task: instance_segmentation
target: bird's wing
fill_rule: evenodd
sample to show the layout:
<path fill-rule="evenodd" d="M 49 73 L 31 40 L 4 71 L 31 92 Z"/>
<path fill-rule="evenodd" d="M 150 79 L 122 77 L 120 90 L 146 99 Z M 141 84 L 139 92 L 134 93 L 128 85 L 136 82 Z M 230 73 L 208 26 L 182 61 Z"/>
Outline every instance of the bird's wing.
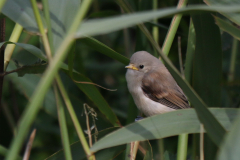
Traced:
<path fill-rule="evenodd" d="M 188 108 L 190 107 L 188 103 L 188 101 L 186 97 L 181 89 L 174 80 L 171 75 L 169 76 L 161 76 L 161 74 L 157 72 L 149 72 L 151 73 L 146 73 L 142 80 L 142 89 L 145 95 L 146 96 L 152 100 L 160 103 L 168 107 L 175 109 L 181 109 Z M 166 74 L 170 74 L 169 72 Z"/>

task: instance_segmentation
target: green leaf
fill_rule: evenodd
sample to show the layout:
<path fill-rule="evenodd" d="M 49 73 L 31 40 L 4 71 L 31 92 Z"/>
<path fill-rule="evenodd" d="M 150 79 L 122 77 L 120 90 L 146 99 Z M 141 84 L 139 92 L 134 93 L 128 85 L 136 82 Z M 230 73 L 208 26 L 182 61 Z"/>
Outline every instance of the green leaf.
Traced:
<path fill-rule="evenodd" d="M 70 28 L 70 27 L 74 20 L 74 18 L 80 5 L 81 1 L 82 0 L 50 0 L 49 2 L 48 0 L 50 13 L 51 22 L 53 37 L 53 43 L 54 49 L 56 52 L 63 39 L 66 35 Z"/>
<path fill-rule="evenodd" d="M 152 160 L 153 158 L 152 147 L 149 141 L 146 141 L 146 150 L 145 148 L 146 152 L 146 153 L 143 160 Z"/>
<path fill-rule="evenodd" d="M 47 59 L 43 52 L 38 48 L 33 45 L 29 44 L 18 43 L 14 43 L 9 41 L 4 41 L 6 42 L 2 42 L 0 43 L 0 47 L 1 49 L 2 45 L 7 44 L 14 44 L 23 48 L 34 55 L 35 56 L 39 58 L 40 59 L 47 61 Z"/>
<path fill-rule="evenodd" d="M 201 98 L 208 106 L 212 107 L 216 107 L 221 106 L 221 91 L 222 69 L 222 54 L 221 37 L 219 27 L 215 24 L 214 19 L 211 14 L 207 13 L 202 13 L 195 15 L 191 15 L 196 35 L 196 43 L 195 52 L 193 60 L 193 64 L 192 81 L 193 87 L 198 94 Z M 209 125 L 209 126 L 203 125 L 209 133 L 207 137 L 204 138 L 206 139 L 205 144 L 205 157 L 208 159 L 214 159 L 217 149 L 216 145 L 220 146 L 226 131 L 221 127 L 213 129 L 213 127 Z M 202 3 L 201 0 L 192 0 L 193 3 Z M 216 126 L 216 122 L 211 124 L 214 126 Z M 208 140 L 210 136 L 211 140 Z"/>
<path fill-rule="evenodd" d="M 186 80 L 191 84 L 192 77 L 193 63 L 193 59 L 195 50 L 195 46 L 196 38 L 195 29 L 193 24 L 192 19 L 191 19 L 189 27 L 188 39 L 187 50 L 186 56 L 185 69 L 184 73 L 185 75 Z"/>
<path fill-rule="evenodd" d="M 22 66 L 18 68 L 17 68 L 16 72 L 20 78 L 21 77 L 22 77 L 26 74 L 42 74 L 45 70 L 47 66 L 47 63 L 45 62 L 39 62 L 41 63 L 37 63 L 32 65 L 28 65 Z"/>
<path fill-rule="evenodd" d="M 94 103 L 99 109 L 114 126 L 121 126 L 121 125 L 117 117 L 112 110 L 107 102 L 98 90 L 94 85 L 77 83 L 79 84 L 76 84 Z M 15 44 L 25 49 L 39 58 L 43 58 L 43 60 L 48 60 L 43 55 L 41 50 L 36 47 L 32 45 L 27 44 L 15 43 L 13 44 Z M 78 81 L 87 82 L 91 82 L 91 80 L 83 75 L 75 71 L 73 71 L 73 74 L 74 80 Z M 68 66 L 62 62 L 61 69 L 63 69 L 65 73 L 71 77 L 69 74 Z M 30 73 L 31 71 L 31 69 L 27 67 L 26 68 L 22 68 L 22 69 L 18 71 L 21 74 L 26 73 Z M 4 43 L 0 43 L 0 48 L 3 44 L 7 43 L 11 43 L 13 42 L 2 42 Z M 43 66 L 40 67 L 44 67 L 40 69 L 42 69 L 45 67 Z"/>
<path fill-rule="evenodd" d="M 95 86 L 91 84 L 89 84 L 75 83 L 94 103 L 98 108 L 106 117 L 113 125 L 113 126 L 117 127 L 121 126 L 120 122 L 110 107 L 107 102 Z M 73 78 L 75 81 L 84 82 L 91 82 L 91 80 L 83 75 L 75 71 L 73 73 Z M 65 73 L 70 76 L 68 70 L 62 68 Z"/>
<path fill-rule="evenodd" d="M 6 76 L 6 78 L 10 80 L 15 85 L 19 92 L 26 96 L 27 99 L 29 99 L 33 93 L 41 77 L 42 76 L 30 74 L 32 75 L 26 74 L 26 75 L 22 77 L 19 77 L 15 74 L 13 73 Z M 52 89 L 49 89 L 46 95 L 42 105 L 44 110 L 51 115 L 55 117 L 57 117 L 57 112 L 56 108 L 55 97 Z M 10 61 L 8 68 L 8 70 L 14 70 L 15 68 L 14 64 L 11 62 Z M 19 70 L 20 74 L 26 73 L 27 72 L 23 71 Z"/>
<path fill-rule="evenodd" d="M 195 6 L 191 6 L 179 9 L 173 8 L 162 9 L 157 11 L 148 11 L 135 13 L 131 14 L 127 14 L 119 16 L 109 17 L 111 18 L 106 18 L 91 20 L 86 21 L 81 24 L 76 34 L 76 38 L 87 36 L 90 36 L 104 34 L 119 30 L 128 27 L 157 18 L 161 18 L 174 15 L 175 14 L 180 14 L 197 12 L 201 11 L 212 12 L 239 12 L 240 10 L 239 5 L 229 6 L 211 6 L 201 5 L 197 5 Z M 97 25 L 97 30 L 96 28 Z"/>
<path fill-rule="evenodd" d="M 193 86 L 196 91 L 203 100 L 208 106 L 221 106 L 221 89 L 222 67 L 222 51 L 220 31 L 218 26 L 214 22 L 213 18 L 210 14 L 204 13 L 206 14 L 200 14 L 192 16 L 194 26 L 196 35 L 196 45 L 194 57 L 193 78 Z"/>
<path fill-rule="evenodd" d="M 218 158 L 216 159 L 221 160 L 239 160 L 240 154 L 239 150 L 240 146 L 240 136 L 239 138 L 240 132 L 240 116 L 238 116 L 238 117 L 233 124 L 231 128 L 229 133 L 227 133 L 224 141 L 219 151 Z"/>
<path fill-rule="evenodd" d="M 222 5 L 229 6 L 240 5 L 240 1 L 238 0 L 204 0 L 205 3 L 211 6 L 216 5 Z M 235 23 L 238 23 L 236 24 L 240 25 L 240 13 L 225 13 L 219 10 L 219 12 L 231 20 Z"/>
<path fill-rule="evenodd" d="M 94 154 L 96 155 L 97 160 L 102 159 L 104 160 L 108 159 L 112 159 L 117 155 L 126 147 L 124 146 L 117 146 L 119 147 L 114 147 L 110 149 L 102 150 Z M 86 154 L 85 154 L 81 144 L 80 142 L 76 142 L 70 145 L 71 149 L 72 156 L 73 160 L 77 159 L 78 160 L 82 160 L 86 158 Z M 60 150 L 49 157 L 45 160 L 65 160 L 64 154 L 63 150 Z M 114 128 L 109 128 L 101 131 L 98 133 L 98 137 L 100 138 L 107 134 L 112 132 L 113 131 L 117 129 L 117 127 L 112 127 Z M 105 159 L 104 159 L 104 155 L 107 158 Z M 93 138 L 93 135 L 92 136 Z"/>
<path fill-rule="evenodd" d="M 96 142 L 91 149 L 91 151 L 95 152 L 102 149 L 123 144 L 129 143 L 133 141 L 142 141 L 150 139 L 158 139 L 168 137 L 185 133 L 200 133 L 200 122 L 194 109 L 185 109 L 183 110 L 179 110 L 146 118 L 144 119 L 129 125 L 107 135 L 103 138 Z M 211 112 L 217 119 L 228 131 L 230 127 L 232 122 L 238 115 L 239 109 L 210 109 Z M 128 136 L 121 136 L 126 135 Z"/>
<path fill-rule="evenodd" d="M 70 50 L 68 56 L 68 65 L 69 75 L 72 79 L 73 75 L 73 71 L 74 63 L 75 51 L 76 41 L 75 41 Z"/>
<path fill-rule="evenodd" d="M 7 155 L 8 151 L 8 149 L 1 145 L 0 146 L 0 155 L 5 156 Z M 23 158 L 19 156 L 17 156 L 16 160 L 22 160 Z"/>
<path fill-rule="evenodd" d="M 7 0 L 3 8 L 2 9 L 2 13 L 11 19 L 15 22 L 18 23 L 23 26 L 23 28 L 31 32 L 39 32 L 37 24 L 35 20 L 34 14 L 32 9 L 31 4 L 29 0 L 20 0 L 22 1 L 14 0 Z"/>
<path fill-rule="evenodd" d="M 122 63 L 126 65 L 129 64 L 129 59 L 122 55 L 118 53 L 104 44 L 95 39 L 91 37 L 87 37 L 79 40 L 81 41 L 79 42 L 82 42 L 86 44 L 93 49 L 94 49 L 99 52 L 105 55 Z"/>
<path fill-rule="evenodd" d="M 214 16 L 217 25 L 224 31 L 228 33 L 237 39 L 240 40 L 240 29 L 236 26 L 235 26 L 232 24 L 220 18 L 215 16 L 215 18 Z"/>

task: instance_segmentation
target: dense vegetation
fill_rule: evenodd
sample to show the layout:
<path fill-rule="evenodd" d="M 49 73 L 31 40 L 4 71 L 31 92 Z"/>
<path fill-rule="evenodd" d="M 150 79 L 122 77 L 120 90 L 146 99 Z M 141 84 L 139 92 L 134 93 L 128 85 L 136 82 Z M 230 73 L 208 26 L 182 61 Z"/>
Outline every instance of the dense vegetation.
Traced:
<path fill-rule="evenodd" d="M 193 160 L 203 158 L 207 160 L 237 160 L 240 155 L 239 149 L 240 141 L 240 119 L 238 115 L 240 102 L 240 62 L 239 58 L 240 18 L 240 2 L 232 0 L 178 0 L 153 1 L 145 0 L 93 0 L 40 0 L 0 0 L 0 7 L 1 30 L 0 76 L 1 107 L 0 112 L 0 159 L 14 160 L 23 158 L 37 160 L 46 159 L 50 160 L 73 159 L 131 159 L 136 153 L 136 159 Z M 125 77 L 125 66 L 129 63 L 129 59 L 133 53 L 141 50 L 145 50 L 162 60 L 186 95 L 193 109 L 181 110 L 146 118 L 138 122 L 133 121 L 139 113 L 127 88 Z M 141 141 L 138 152 L 130 152 L 130 145 L 131 141 Z M 207 134 L 203 134 L 205 128 Z"/>

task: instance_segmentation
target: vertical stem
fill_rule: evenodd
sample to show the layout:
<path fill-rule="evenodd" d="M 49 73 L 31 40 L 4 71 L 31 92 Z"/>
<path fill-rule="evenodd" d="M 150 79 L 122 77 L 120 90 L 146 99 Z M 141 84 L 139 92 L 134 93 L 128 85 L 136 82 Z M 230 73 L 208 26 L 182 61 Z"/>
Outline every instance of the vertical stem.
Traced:
<path fill-rule="evenodd" d="M 183 68 L 182 57 L 181 44 L 181 37 L 178 37 L 178 49 L 179 59 L 180 71 L 183 78 L 184 78 L 184 74 L 185 76 Z"/>
<path fill-rule="evenodd" d="M 57 87 L 56 82 L 54 85 L 54 92 L 56 100 L 58 114 L 58 118 L 61 134 L 62 144 L 64 152 L 64 153 L 66 160 L 72 160 L 72 157 L 70 147 L 69 138 L 67 128 L 66 120 L 65 116 L 64 109 L 61 98 L 60 98 Z"/>
<path fill-rule="evenodd" d="M 32 147 L 33 142 L 36 134 L 36 129 L 34 129 L 31 134 L 28 142 L 27 145 L 24 155 L 23 160 L 29 160 L 30 155 Z"/>
<path fill-rule="evenodd" d="M 136 142 L 131 142 L 130 156 L 130 160 L 135 160 L 136 158 L 137 153 L 140 141 L 134 141 Z"/>
<path fill-rule="evenodd" d="M 202 124 L 200 124 L 200 160 L 204 160 L 204 125 Z"/>
<path fill-rule="evenodd" d="M 125 155 L 125 159 L 123 160 L 130 160 L 131 156 L 131 143 L 127 143 L 129 144 L 126 144 Z"/>
<path fill-rule="evenodd" d="M 179 25 L 182 17 L 182 14 L 177 14 L 179 15 L 175 15 L 172 20 L 171 24 L 166 37 L 162 48 L 163 54 L 164 52 L 167 56 L 169 52 L 173 42 L 175 36 Z M 187 2 L 187 0 L 179 0 L 177 7 L 177 8 L 181 8 L 186 6 Z"/>
<path fill-rule="evenodd" d="M 178 136 L 178 149 L 177 156 L 177 160 L 186 160 L 187 158 L 187 149 L 188 143 L 187 145 L 188 141 L 188 134 L 182 134 Z"/>
<path fill-rule="evenodd" d="M 157 44 L 159 44 L 159 30 L 157 26 L 154 26 L 152 32 L 153 37 Z M 157 10 L 158 8 L 158 0 L 153 0 L 153 10 Z M 154 23 L 158 23 L 158 19 L 156 19 L 158 18 L 154 19 Z M 154 49 L 155 55 L 158 55 L 156 49 Z"/>
<path fill-rule="evenodd" d="M 38 9 L 36 0 L 31 0 L 31 2 L 32 6 L 36 21 L 38 25 L 39 30 L 42 37 L 43 44 L 45 49 L 46 54 L 49 60 L 50 63 L 51 61 L 52 55 L 50 47 L 46 33 L 44 29 L 44 28 L 41 18 L 40 14 Z"/>
<path fill-rule="evenodd" d="M 8 44 L 5 50 L 4 66 L 4 71 L 6 71 L 8 65 L 14 50 L 16 45 L 14 44 Z M 17 23 L 16 23 L 12 33 L 10 37 L 9 41 L 14 42 L 18 42 L 18 40 L 22 32 L 23 28 L 22 26 Z"/>
<path fill-rule="evenodd" d="M 49 12 L 49 9 L 48 0 L 42 0 L 43 6 L 44 15 L 46 20 L 48 31 L 47 29 L 49 43 L 50 45 L 52 55 L 53 53 L 54 55 L 54 50 L 53 39 L 53 35 L 52 31 L 51 20 Z"/>
<path fill-rule="evenodd" d="M 5 18 L 1 18 L 3 19 L 0 19 L 0 42 L 4 42 L 5 40 Z M 5 45 L 3 45 L 0 49 L 0 74 L 3 74 L 4 72 L 4 55 Z M 2 104 L 1 101 L 2 97 L 3 83 L 4 76 L 0 76 L 0 108 Z"/>
<path fill-rule="evenodd" d="M 159 152 L 160 156 L 160 160 L 164 160 L 164 139 L 160 139 L 158 140 Z"/>
<path fill-rule="evenodd" d="M 236 59 L 238 48 L 238 43 L 239 43 L 237 39 L 235 37 L 233 40 L 231 55 L 230 66 L 228 80 L 230 82 L 234 80 L 234 79 L 235 74 L 234 76 L 235 69 Z"/>
<path fill-rule="evenodd" d="M 80 123 L 79 123 L 76 115 L 74 111 L 73 107 L 64 87 L 58 75 L 56 78 L 56 79 L 58 86 L 59 89 L 66 105 L 69 113 L 70 115 L 76 130 L 80 141 L 86 154 L 89 158 L 90 159 L 95 159 L 94 154 L 93 156 L 90 150 L 87 142 L 82 129 Z"/>
<path fill-rule="evenodd" d="M 0 146 L 0 155 L 4 156 L 5 157 L 8 153 L 9 152 L 8 149 L 7 149 L 1 145 Z M 16 159 L 18 160 L 22 160 L 22 157 L 18 156 L 17 157 Z"/>

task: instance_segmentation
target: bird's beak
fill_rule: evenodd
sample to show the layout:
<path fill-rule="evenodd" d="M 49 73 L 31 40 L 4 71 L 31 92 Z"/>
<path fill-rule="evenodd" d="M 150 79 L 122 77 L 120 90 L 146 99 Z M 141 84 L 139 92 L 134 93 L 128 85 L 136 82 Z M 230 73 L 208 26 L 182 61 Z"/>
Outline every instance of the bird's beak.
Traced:
<path fill-rule="evenodd" d="M 135 65 L 130 63 L 129 65 L 124 68 L 126 68 L 134 70 L 138 70 L 136 71 L 140 70 L 138 68 L 134 66 Z"/>

